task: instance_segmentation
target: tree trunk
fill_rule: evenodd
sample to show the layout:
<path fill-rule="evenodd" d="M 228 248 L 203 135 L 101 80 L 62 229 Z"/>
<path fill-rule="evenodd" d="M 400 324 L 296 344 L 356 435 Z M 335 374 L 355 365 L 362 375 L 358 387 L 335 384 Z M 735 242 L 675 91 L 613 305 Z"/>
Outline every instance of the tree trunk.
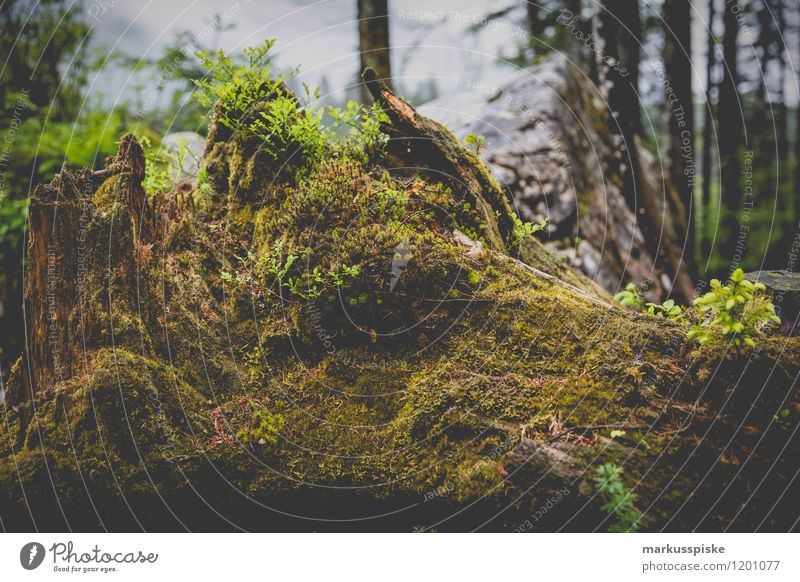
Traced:
<path fill-rule="evenodd" d="M 5 246 L 0 253 L 2 260 L 2 273 L 0 273 L 0 324 L 5 331 L 0 338 L 0 383 L 4 384 L 7 379 L 10 368 L 21 352 L 22 337 L 19 331 L 24 329 L 22 318 L 22 287 L 20 263 L 21 259 L 18 255 L 17 249 L 12 249 L 10 244 Z"/>
<path fill-rule="evenodd" d="M 789 9 L 782 0 L 776 0 L 775 5 L 776 17 L 778 21 L 777 29 L 782 33 L 776 38 L 777 47 L 778 77 L 779 90 L 776 95 L 777 152 L 779 163 L 777 181 L 780 205 L 779 211 L 784 218 L 782 226 L 782 235 L 779 241 L 772 246 L 771 253 L 776 259 L 776 264 L 785 264 L 787 257 L 786 248 L 791 249 L 793 239 L 798 232 L 797 221 L 794 212 L 796 193 L 789 185 L 794 183 L 794 176 L 790 175 L 790 159 L 791 155 L 789 137 L 789 118 L 785 87 L 787 80 L 787 67 L 788 47 L 785 41 L 786 36 L 792 27 L 787 27 L 786 14 Z M 792 64 L 794 59 L 789 59 Z"/>
<path fill-rule="evenodd" d="M 721 213 L 724 238 L 720 249 L 722 256 L 730 260 L 734 258 L 739 232 L 738 216 L 742 209 L 741 162 L 739 158 L 743 135 L 743 109 L 739 100 L 738 87 L 739 79 L 737 66 L 738 48 L 737 42 L 739 27 L 737 17 L 739 5 L 735 2 L 727 5 L 723 13 L 724 30 L 723 41 L 723 76 L 719 89 L 718 118 L 725 121 L 719 125 L 719 151 L 721 167 Z"/>
<path fill-rule="evenodd" d="M 778 64 L 778 79 L 777 88 L 775 92 L 777 144 L 778 157 L 781 162 L 781 169 L 783 170 L 788 159 L 789 150 L 788 139 L 788 121 L 785 89 L 786 83 L 786 48 L 784 35 L 786 30 L 785 8 L 783 0 L 775 0 L 774 11 L 777 22 L 777 34 L 775 40 L 776 60 Z M 779 184 L 784 184 L 781 175 Z"/>
<path fill-rule="evenodd" d="M 535 3 L 525 2 L 526 10 L 526 15 L 528 30 L 532 36 L 538 36 L 541 31 L 541 22 L 539 17 L 540 13 L 540 6 Z"/>
<path fill-rule="evenodd" d="M 794 196 L 792 197 L 794 202 L 794 219 L 793 230 L 800 233 L 800 195 L 797 194 L 800 192 L 800 115 L 798 115 L 796 108 L 795 119 L 795 130 L 794 153 L 795 166 L 794 187 Z M 800 34 L 800 5 L 795 6 L 795 17 L 797 24 L 795 30 L 796 34 Z M 798 37 L 795 56 L 795 63 L 800 63 L 800 37 Z M 796 82 L 800 84 L 800 68 L 795 64 L 795 70 Z"/>
<path fill-rule="evenodd" d="M 623 192 L 628 205 L 636 217 L 649 250 L 674 278 L 666 287 L 672 287 L 679 298 L 690 298 L 694 292 L 691 278 L 682 276 L 687 273 L 684 265 L 683 232 L 675 229 L 671 216 L 684 216 L 682 204 L 668 177 L 660 177 L 655 184 L 651 176 L 644 176 L 642 170 L 644 148 L 637 147 L 641 134 L 641 123 L 639 91 L 639 44 L 641 40 L 641 27 L 638 0 L 626 0 L 622 2 L 601 2 L 594 19 L 598 48 L 596 53 L 599 79 L 608 108 L 611 132 L 618 136 L 618 162 L 623 181 Z M 668 243 L 664 244 L 665 229 Z"/>
<path fill-rule="evenodd" d="M 712 161 L 712 141 L 716 135 L 714 129 L 714 105 L 712 99 L 713 90 L 715 86 L 714 79 L 714 74 L 716 67 L 716 39 L 713 31 L 716 16 L 715 9 L 715 1 L 711 0 L 708 4 L 709 8 L 707 45 L 706 56 L 707 60 L 706 67 L 706 84 L 703 132 L 702 171 L 702 203 L 703 223 L 700 228 L 701 236 L 701 253 L 703 257 L 709 257 L 711 253 L 711 241 L 710 237 L 711 225 L 710 215 L 711 207 L 711 187 L 713 166 Z"/>
<path fill-rule="evenodd" d="M 674 217 L 685 236 L 684 255 L 690 274 L 696 275 L 695 221 L 696 213 L 693 197 L 695 184 L 694 115 L 692 84 L 691 39 L 691 5 L 689 0 L 666 0 L 663 7 L 664 33 L 664 66 L 666 83 L 665 118 L 668 169 L 669 175 L 681 201 L 684 215 Z"/>
<path fill-rule="evenodd" d="M 595 30 L 600 46 L 596 54 L 600 81 L 606 88 L 609 109 L 615 119 L 611 128 L 624 137 L 627 145 L 631 143 L 634 135 L 641 135 L 642 126 L 640 111 L 639 84 L 640 44 L 642 40 L 642 33 L 638 0 L 622 0 L 617 2 L 601 2 L 595 15 Z"/>
<path fill-rule="evenodd" d="M 357 12 L 359 37 L 360 71 L 370 68 L 390 87 L 392 78 L 391 69 L 388 6 L 388 0 L 357 0 Z M 366 87 L 362 85 L 361 90 L 363 102 L 369 102 L 369 92 Z"/>

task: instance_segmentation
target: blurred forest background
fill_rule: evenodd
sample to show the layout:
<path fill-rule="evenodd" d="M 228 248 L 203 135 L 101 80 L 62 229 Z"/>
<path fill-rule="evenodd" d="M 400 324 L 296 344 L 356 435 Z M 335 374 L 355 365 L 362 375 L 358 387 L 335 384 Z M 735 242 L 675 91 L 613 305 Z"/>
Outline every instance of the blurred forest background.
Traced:
<path fill-rule="evenodd" d="M 258 6 L 265 15 L 274 12 L 272 28 L 252 30 L 254 2 L 176 4 L 174 18 L 114 1 L 4 0 L 0 6 L 0 22 L 3 64 L 0 70 L 0 273 L 0 381 L 21 350 L 24 334 L 21 293 L 28 197 L 38 182 L 49 181 L 66 160 L 73 166 L 99 168 L 126 131 L 148 137 L 155 152 L 166 135 L 182 131 L 204 134 L 209 113 L 191 96 L 195 80 L 205 73 L 195 53 L 218 48 L 238 55 L 243 47 L 277 37 L 278 65 L 286 71 L 290 86 L 301 91 L 303 83 L 319 86 L 322 103 L 340 105 L 351 99 L 362 100 L 357 72 L 371 65 L 415 105 L 455 92 L 454 72 L 494 82 L 518 68 L 534 64 L 554 51 L 566 54 L 599 85 L 598 56 L 602 54 L 618 77 L 607 98 L 618 132 L 627 140 L 640 137 L 669 174 L 688 212 L 681 219 L 688 237 L 684 259 L 696 281 L 727 275 L 735 263 L 747 270 L 792 268 L 799 245 L 800 195 L 800 117 L 797 106 L 798 64 L 800 57 L 800 3 L 795 0 L 571 0 L 444 2 L 434 7 L 416 1 L 345 0 L 317 3 L 287 0 Z M 454 61 L 431 58 L 425 47 L 445 42 L 466 48 Z"/>

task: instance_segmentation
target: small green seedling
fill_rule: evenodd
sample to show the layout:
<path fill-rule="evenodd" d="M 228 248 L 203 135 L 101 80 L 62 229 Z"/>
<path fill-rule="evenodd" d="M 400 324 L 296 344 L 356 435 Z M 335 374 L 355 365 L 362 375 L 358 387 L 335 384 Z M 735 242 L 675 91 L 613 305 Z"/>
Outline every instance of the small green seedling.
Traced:
<path fill-rule="evenodd" d="M 633 532 L 638 529 L 640 514 L 634 504 L 637 497 L 623 483 L 621 477 L 623 469 L 614 463 L 605 463 L 597 469 L 595 484 L 598 492 L 605 502 L 601 509 L 606 512 L 615 516 L 617 521 L 609 527 L 609 532 Z"/>
<path fill-rule="evenodd" d="M 644 303 L 643 294 L 640 288 L 633 283 L 628 283 L 624 289 L 614 295 L 614 301 L 623 306 L 628 307 L 639 312 L 642 308 Z"/>
<path fill-rule="evenodd" d="M 523 240 L 537 232 L 544 230 L 548 223 L 548 219 L 545 219 L 537 223 L 529 222 L 524 222 L 515 216 L 514 219 L 514 226 L 512 240 L 513 246 L 518 247 Z"/>
<path fill-rule="evenodd" d="M 682 324 L 686 323 L 686 319 L 684 317 L 684 312 L 681 306 L 676 304 L 674 300 L 668 299 L 661 304 L 647 303 L 647 313 L 652 316 L 669 319 L 671 321 Z"/>
<path fill-rule="evenodd" d="M 717 279 L 711 281 L 711 290 L 693 302 L 698 311 L 699 317 L 697 322 L 688 333 L 688 338 L 697 340 L 702 346 L 717 341 L 729 341 L 738 346 L 744 344 L 751 347 L 756 346 L 754 336 L 760 332 L 771 322 L 781 323 L 776 314 L 774 305 L 767 295 L 765 286 L 761 283 L 755 283 L 745 280 L 742 269 L 736 269 L 731 276 L 728 284 L 724 285 Z"/>
<path fill-rule="evenodd" d="M 473 147 L 476 154 L 479 154 L 481 148 L 485 142 L 485 136 L 472 132 L 470 132 L 465 136 L 464 141 L 465 145 Z"/>

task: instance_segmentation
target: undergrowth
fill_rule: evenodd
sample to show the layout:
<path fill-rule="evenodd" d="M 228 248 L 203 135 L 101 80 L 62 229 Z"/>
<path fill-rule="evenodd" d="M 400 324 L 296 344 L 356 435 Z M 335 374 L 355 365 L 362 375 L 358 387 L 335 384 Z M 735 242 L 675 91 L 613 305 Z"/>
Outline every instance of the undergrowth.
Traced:
<path fill-rule="evenodd" d="M 751 347 L 755 346 L 754 336 L 761 331 L 771 322 L 781 323 L 776 314 L 774 305 L 766 293 L 766 287 L 761 283 L 755 283 L 745 280 L 742 269 L 738 269 L 732 274 L 729 283 L 724 285 L 717 279 L 711 280 L 711 291 L 696 299 L 693 303 L 699 314 L 698 318 L 688 334 L 689 339 L 696 339 L 702 346 L 718 340 L 727 340 L 738 346 L 743 343 Z"/>
<path fill-rule="evenodd" d="M 303 175 L 315 171 L 326 160 L 338 156 L 366 163 L 380 156 L 387 138 L 379 128 L 389 120 L 378 103 L 366 108 L 354 101 L 349 101 L 344 108 L 314 106 L 319 100 L 319 90 L 304 85 L 305 94 L 301 100 L 296 97 L 286 87 L 284 74 L 274 74 L 270 54 L 275 41 L 269 39 L 261 46 L 244 49 L 245 62 L 236 61 L 222 51 L 202 51 L 197 54 L 208 73 L 204 78 L 194 81 L 199 90 L 195 94 L 200 103 L 207 108 L 215 107 L 219 119 L 226 127 L 259 140 L 263 149 L 273 160 L 282 161 L 298 156 L 302 159 Z M 326 111 L 332 121 L 328 126 L 322 123 Z"/>
<path fill-rule="evenodd" d="M 719 280 L 713 279 L 710 284 L 712 290 L 693 300 L 691 308 L 684 308 L 671 299 L 667 300 L 662 304 L 644 303 L 642 291 L 633 283 L 629 283 L 624 290 L 614 296 L 615 301 L 621 305 L 654 316 L 668 319 L 687 328 L 687 337 L 698 342 L 702 347 L 713 343 L 730 342 L 736 346 L 746 345 L 755 348 L 757 335 L 766 330 L 770 323 L 780 323 L 780 318 L 776 315 L 775 306 L 766 292 L 766 287 L 761 283 L 745 280 L 743 271 L 740 267 L 733 272 L 728 283 L 723 285 Z"/>
<path fill-rule="evenodd" d="M 640 513 L 635 506 L 636 495 L 625 486 L 621 477 L 623 469 L 614 463 L 605 463 L 597 468 L 595 483 L 598 492 L 605 502 L 601 508 L 605 512 L 615 516 L 616 520 L 609 528 L 609 532 L 635 532 L 639 526 Z"/>

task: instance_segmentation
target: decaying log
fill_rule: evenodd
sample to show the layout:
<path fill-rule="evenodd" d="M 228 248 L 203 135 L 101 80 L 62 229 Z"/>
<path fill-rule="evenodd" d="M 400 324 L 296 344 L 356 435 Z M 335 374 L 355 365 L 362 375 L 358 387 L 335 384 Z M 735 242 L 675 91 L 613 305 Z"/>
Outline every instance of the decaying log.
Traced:
<path fill-rule="evenodd" d="M 364 70 L 363 79 L 374 99 L 381 104 L 391 121 L 383 129 L 390 138 L 388 146 L 390 167 L 394 172 L 426 175 L 437 181 L 443 181 L 450 186 L 460 199 L 470 204 L 480 215 L 478 224 L 484 228 L 481 233 L 493 249 L 501 253 L 517 255 L 524 262 L 535 267 L 543 267 L 552 274 L 591 293 L 603 295 L 601 288 L 586 278 L 572 276 L 567 261 L 559 260 L 543 248 L 536 238 L 529 237 L 516 249 L 509 249 L 514 227 L 514 211 L 511 207 L 509 197 L 487 170 L 477 155 L 462 145 L 448 129 L 436 121 L 421 114 L 379 80 L 371 69 Z"/>
<path fill-rule="evenodd" d="M 507 251 L 506 243 L 512 235 L 513 229 L 512 212 L 505 194 L 491 177 L 476 156 L 461 146 L 442 125 L 417 113 L 415 109 L 395 94 L 379 79 L 371 68 L 366 68 L 362 79 L 375 100 L 381 104 L 391 121 L 384 129 L 390 137 L 389 151 L 409 165 L 415 173 L 426 167 L 440 174 L 449 185 L 481 213 L 484 223 L 491 226 L 485 236 L 498 251 Z"/>
<path fill-rule="evenodd" d="M 305 182 L 277 172 L 273 160 L 261 159 L 251 137 L 212 125 L 204 162 L 216 191 L 211 216 L 189 204 L 179 207 L 179 192 L 150 196 L 141 189 L 142 152 L 132 137 L 124 138 L 118 155 L 99 173 L 65 167 L 53 183 L 39 188 L 32 202 L 25 304 L 29 336 L 26 354 L 10 375 L 0 438 L 0 512 L 6 529 L 210 530 L 363 529 L 402 531 L 436 522 L 438 530 L 513 529 L 550 503 L 541 528 L 604 529 L 609 519 L 593 481 L 599 464 L 617 463 L 648 528 L 786 529 L 794 521 L 785 487 L 762 487 L 764 475 L 785 486 L 798 470 L 798 445 L 790 429 L 774 422 L 775 408 L 796 405 L 800 337 L 764 337 L 753 352 L 697 351 L 675 324 L 620 308 L 583 275 L 573 272 L 531 236 L 512 258 L 513 214 L 491 175 L 441 125 L 428 120 L 367 74 L 365 80 L 388 113 L 389 157 L 368 166 L 337 158 L 319 166 Z M 435 204 L 459 209 L 466 201 L 479 212 L 469 217 L 486 244 L 478 244 L 435 211 Z M 339 277 L 315 295 L 295 283 L 309 273 L 320 284 Z M 417 164 L 419 177 L 407 182 L 395 178 Z M 401 270 L 398 288 L 387 290 L 389 274 Z M 263 276 L 248 261 L 268 263 Z M 561 490 L 569 491 L 567 501 L 551 502 Z M 407 239 L 392 233 L 401 222 Z M 287 251 L 300 258 L 287 267 Z"/>

